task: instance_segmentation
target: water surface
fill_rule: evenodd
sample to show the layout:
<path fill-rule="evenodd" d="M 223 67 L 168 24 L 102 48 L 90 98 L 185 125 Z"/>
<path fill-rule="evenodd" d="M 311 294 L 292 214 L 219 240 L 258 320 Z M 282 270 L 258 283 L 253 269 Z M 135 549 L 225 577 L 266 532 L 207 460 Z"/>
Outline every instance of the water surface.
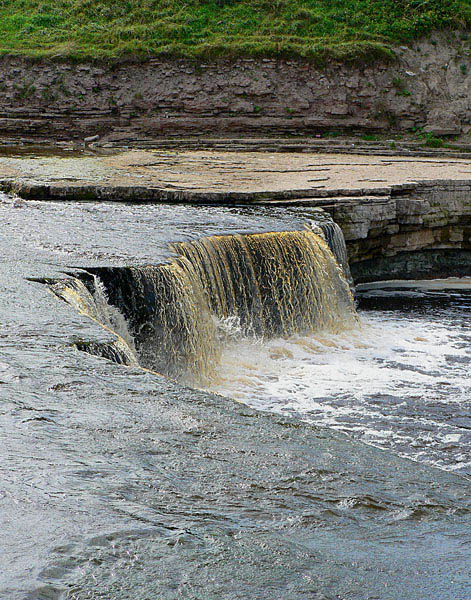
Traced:
<path fill-rule="evenodd" d="M 334 335 L 326 333 L 271 340 L 240 340 L 226 348 L 218 375 L 210 389 L 226 396 L 236 398 L 256 408 L 297 416 L 310 422 L 343 431 L 355 438 L 424 463 L 470 475 L 471 471 L 471 380 L 469 376 L 471 361 L 471 291 L 470 280 L 456 280 L 445 282 L 397 282 L 364 287 L 358 291 L 360 326 Z"/>
<path fill-rule="evenodd" d="M 273 385 L 271 406 L 264 391 L 256 394 L 265 412 L 210 393 L 193 390 L 135 367 L 130 369 L 73 349 L 76 339 L 109 341 L 111 334 L 48 292 L 47 287 L 28 278 L 59 277 L 79 267 L 153 263 L 165 259 L 166 241 L 224 230 L 286 228 L 300 222 L 295 214 L 274 211 L 188 207 L 22 202 L 4 197 L 0 203 L 0 426 L 0 598 L 7 600 L 52 600 L 239 599 L 337 599 L 454 600 L 471 596 L 469 569 L 471 538 L 471 489 L 467 478 L 424 464 L 441 460 L 443 467 L 466 470 L 469 457 L 439 449 L 438 443 L 465 445 L 467 432 L 458 428 L 458 411 L 467 425 L 465 383 L 467 331 L 463 300 L 421 311 L 362 305 L 365 332 L 355 334 L 346 350 L 315 339 L 320 353 L 290 342 L 289 349 L 301 356 L 297 367 L 291 358 L 269 358 L 277 364 L 315 371 L 320 392 L 301 374 L 301 392 L 280 400 L 279 372 L 266 385 Z M 426 414 L 430 413 L 430 447 L 424 444 L 417 462 L 404 459 L 413 427 L 424 439 Z M 390 415 L 392 432 L 400 431 L 399 446 L 388 441 L 383 449 L 363 444 L 357 437 L 379 444 Z M 443 442 L 443 435 L 459 435 L 460 440 Z M 370 365 L 378 376 L 372 377 L 361 366 Z M 380 396 L 380 387 L 387 389 L 392 401 Z M 312 357 L 321 357 L 328 377 Z M 320 397 L 332 408 L 325 412 Z M 428 396 L 419 395 L 423 384 Z"/>

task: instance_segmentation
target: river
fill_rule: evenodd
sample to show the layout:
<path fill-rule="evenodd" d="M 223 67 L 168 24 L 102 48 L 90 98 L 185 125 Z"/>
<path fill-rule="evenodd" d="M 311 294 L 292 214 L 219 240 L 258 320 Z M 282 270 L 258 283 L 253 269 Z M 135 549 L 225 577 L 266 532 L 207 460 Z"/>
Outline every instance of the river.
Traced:
<path fill-rule="evenodd" d="M 194 389 L 135 366 L 126 367 L 75 349 L 78 340 L 110 341 L 112 334 L 53 295 L 38 279 L 55 280 L 84 268 L 156 264 L 169 259 L 168 242 L 193 240 L 205 235 L 302 228 L 316 214 L 292 209 L 36 202 L 1 197 L 0 315 L 2 324 L 0 354 L 0 520 L 0 598 L 7 600 L 164 599 L 392 599 L 396 600 L 453 599 L 471 597 L 469 572 L 471 532 L 469 381 L 469 292 L 463 282 L 449 282 L 446 292 L 437 284 L 372 286 L 359 292 L 359 322 L 340 332 L 266 340 L 236 338 L 225 347 L 219 372 L 207 391 Z"/>

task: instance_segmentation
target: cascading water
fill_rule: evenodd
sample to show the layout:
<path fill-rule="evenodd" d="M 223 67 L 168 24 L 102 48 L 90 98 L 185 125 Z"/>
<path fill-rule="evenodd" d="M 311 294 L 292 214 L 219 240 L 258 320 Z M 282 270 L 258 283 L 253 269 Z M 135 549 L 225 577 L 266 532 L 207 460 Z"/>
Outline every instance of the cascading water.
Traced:
<path fill-rule="evenodd" d="M 265 339 L 319 331 L 337 332 L 356 323 L 356 314 L 346 272 L 339 265 L 339 261 L 347 267 L 344 238 L 336 225 L 323 223 L 314 230 L 211 236 L 196 241 L 175 243 L 170 245 L 176 256 L 169 264 L 108 270 L 102 268 L 94 270 L 86 285 L 77 279 L 62 281 L 53 288 L 59 296 L 117 333 L 128 345 L 134 357 L 133 343 L 142 366 L 198 385 L 208 381 L 214 374 L 223 348 L 230 338 L 236 324 L 240 335 Z M 132 335 L 132 343 L 127 329 L 128 325 Z"/>
<path fill-rule="evenodd" d="M 51 285 L 51 289 L 54 293 L 72 306 L 80 313 L 86 315 L 99 323 L 106 329 L 113 333 L 115 337 L 114 342 L 105 346 L 92 342 L 76 342 L 77 347 L 82 350 L 87 350 L 94 354 L 102 355 L 122 364 L 131 365 L 138 365 L 133 338 L 129 331 L 126 320 L 117 308 L 109 304 L 103 284 L 97 276 L 93 276 L 92 281 L 91 292 L 80 279 L 76 278 L 57 282 Z"/>
<path fill-rule="evenodd" d="M 329 248 L 335 257 L 338 264 L 341 268 L 351 288 L 353 288 L 353 280 L 350 269 L 345 239 L 339 225 L 330 220 L 325 220 L 320 223 L 313 222 L 311 225 L 312 230 L 320 234 L 326 242 Z"/>

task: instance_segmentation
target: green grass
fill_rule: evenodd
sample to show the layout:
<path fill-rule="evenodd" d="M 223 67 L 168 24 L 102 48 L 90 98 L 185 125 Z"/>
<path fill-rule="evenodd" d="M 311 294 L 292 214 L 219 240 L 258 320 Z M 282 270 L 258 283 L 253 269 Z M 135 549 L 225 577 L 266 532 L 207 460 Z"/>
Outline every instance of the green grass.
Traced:
<path fill-rule="evenodd" d="M 54 56 L 77 58 L 104 58 L 162 56 L 213 58 L 221 56 L 296 56 L 322 62 L 332 59 L 347 61 L 361 61 L 392 57 L 391 45 L 409 42 L 438 29 L 463 29 L 471 25 L 471 0 L 53 0 L 0 0 L 0 53 L 35 56 Z"/>

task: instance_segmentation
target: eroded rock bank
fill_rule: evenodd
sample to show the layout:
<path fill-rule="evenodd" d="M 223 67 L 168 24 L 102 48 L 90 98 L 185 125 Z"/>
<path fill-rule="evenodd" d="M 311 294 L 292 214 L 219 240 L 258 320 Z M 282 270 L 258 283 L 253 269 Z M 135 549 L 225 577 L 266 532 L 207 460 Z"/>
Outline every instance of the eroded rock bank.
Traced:
<path fill-rule="evenodd" d="M 97 63 L 71 63 L 54 60 L 33 61 L 25 58 L 3 57 L 0 61 L 0 134 L 7 137 L 34 139 L 126 141 L 142 137 L 159 138 L 171 135 L 211 133 L 284 134 L 319 132 L 327 130 L 404 131 L 419 127 L 438 135 L 468 135 L 471 131 L 471 74 L 468 67 L 471 50 L 466 34 L 449 32 L 414 44 L 396 48 L 397 61 L 389 63 L 350 65 L 331 63 L 321 68 L 305 61 L 280 59 L 236 59 L 204 63 L 178 59 L 152 59 L 145 62 Z"/>
<path fill-rule="evenodd" d="M 393 279 L 419 279 L 471 276 L 471 181 L 437 180 L 412 184 L 392 185 L 387 194 L 374 196 L 340 197 L 323 206 L 340 226 L 346 239 L 352 275 L 356 283 Z"/>

